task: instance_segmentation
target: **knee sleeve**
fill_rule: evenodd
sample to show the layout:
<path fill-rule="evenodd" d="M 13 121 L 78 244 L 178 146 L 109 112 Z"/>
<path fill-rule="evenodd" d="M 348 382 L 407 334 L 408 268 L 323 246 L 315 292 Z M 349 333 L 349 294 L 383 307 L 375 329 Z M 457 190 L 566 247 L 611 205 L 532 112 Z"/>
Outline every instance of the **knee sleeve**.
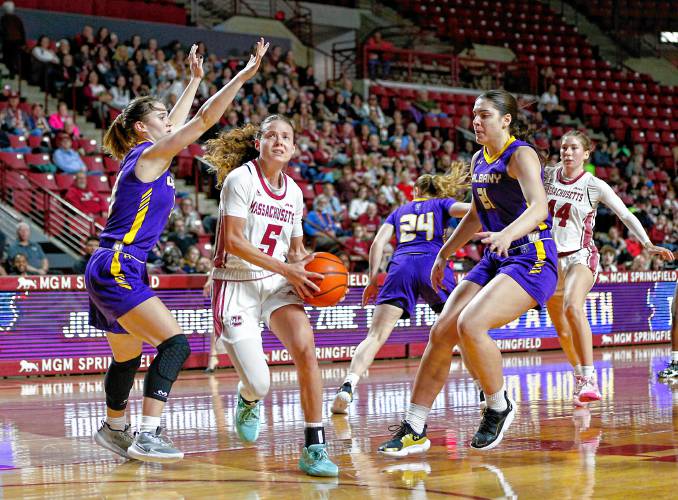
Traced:
<path fill-rule="evenodd" d="M 141 354 L 139 356 L 130 360 L 122 362 L 112 361 L 106 373 L 104 380 L 104 385 L 106 396 L 106 401 L 107 407 L 113 410 L 120 411 L 125 410 L 127 405 L 129 394 L 133 385 L 135 375 L 141 363 Z"/>
<path fill-rule="evenodd" d="M 166 402 L 172 386 L 191 351 L 186 336 L 182 334 L 174 336 L 160 344 L 157 348 L 158 352 L 155 358 L 151 364 L 145 378 L 144 396 Z"/>

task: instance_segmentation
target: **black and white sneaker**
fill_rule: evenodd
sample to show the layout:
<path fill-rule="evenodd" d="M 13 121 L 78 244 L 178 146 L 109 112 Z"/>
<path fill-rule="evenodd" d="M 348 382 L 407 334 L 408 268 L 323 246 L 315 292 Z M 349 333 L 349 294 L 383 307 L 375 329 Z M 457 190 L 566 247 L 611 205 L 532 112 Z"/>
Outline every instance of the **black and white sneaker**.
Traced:
<path fill-rule="evenodd" d="M 678 378 L 678 362 L 673 361 L 668 364 L 666 368 L 662 370 L 658 373 L 658 378 L 663 379 L 667 379 Z"/>
<path fill-rule="evenodd" d="M 349 382 L 345 382 L 339 389 L 335 395 L 331 409 L 332 414 L 344 414 L 348 413 L 348 408 L 350 404 L 353 400 L 353 391 L 352 386 Z"/>
<path fill-rule="evenodd" d="M 499 412 L 488 407 L 483 411 L 481 423 L 471 442 L 470 446 L 475 449 L 482 450 L 489 450 L 497 446 L 501 443 L 504 434 L 514 420 L 516 409 L 515 403 L 504 391 L 504 396 L 507 403 L 507 408 L 504 412 Z"/>

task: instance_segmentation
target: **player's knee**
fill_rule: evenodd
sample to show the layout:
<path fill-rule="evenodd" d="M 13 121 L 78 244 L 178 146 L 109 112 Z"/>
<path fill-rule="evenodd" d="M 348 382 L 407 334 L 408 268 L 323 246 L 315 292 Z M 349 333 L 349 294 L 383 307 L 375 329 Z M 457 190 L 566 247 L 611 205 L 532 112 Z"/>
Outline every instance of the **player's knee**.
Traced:
<path fill-rule="evenodd" d="M 129 394 L 134 382 L 134 378 L 141 363 L 141 355 L 132 359 L 122 362 L 112 361 L 106 373 L 104 380 L 104 386 L 105 390 L 107 407 L 113 410 L 120 411 L 126 410 Z"/>
<path fill-rule="evenodd" d="M 270 387 L 270 377 L 268 371 L 266 371 L 265 375 L 262 373 L 257 376 L 252 378 L 251 380 L 243 381 L 243 384 L 249 400 L 260 400 L 265 398 L 269 391 Z"/>
<path fill-rule="evenodd" d="M 440 321 L 440 320 L 435 323 L 430 332 L 430 343 L 434 344 L 438 348 L 451 348 L 458 343 L 458 334 L 456 325 L 456 321 Z"/>
<path fill-rule="evenodd" d="M 162 401 L 166 401 L 172 386 L 176 379 L 184 363 L 189 356 L 191 352 L 186 336 L 183 334 L 179 334 L 168 339 L 157 346 L 158 352 L 155 358 L 149 367 L 145 381 L 144 396 Z"/>
<path fill-rule="evenodd" d="M 315 348 L 313 342 L 304 342 L 294 347 L 292 353 L 294 360 L 295 364 L 302 366 L 308 366 L 313 364 L 317 364 L 317 360 Z"/>
<path fill-rule="evenodd" d="M 584 315 L 583 305 L 577 303 L 566 301 L 564 304 L 563 308 L 565 315 L 569 320 L 575 319 L 579 319 Z"/>
<path fill-rule="evenodd" d="M 472 315 L 462 312 L 457 321 L 457 331 L 460 338 L 466 339 L 470 339 L 474 338 L 480 329 L 479 325 L 477 320 L 472 317 Z"/>

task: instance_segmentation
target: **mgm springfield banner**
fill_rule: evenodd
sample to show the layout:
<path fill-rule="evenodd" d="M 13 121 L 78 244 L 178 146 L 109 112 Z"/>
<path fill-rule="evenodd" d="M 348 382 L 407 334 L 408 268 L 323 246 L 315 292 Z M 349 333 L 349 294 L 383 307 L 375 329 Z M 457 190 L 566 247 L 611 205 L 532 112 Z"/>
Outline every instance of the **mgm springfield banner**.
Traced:
<path fill-rule="evenodd" d="M 88 323 L 88 303 L 83 276 L 0 277 L 0 376 L 104 372 L 110 361 L 110 352 L 103 332 L 90 327 Z M 670 310 L 678 272 L 674 271 L 602 274 L 588 297 L 586 308 L 593 332 L 595 346 L 609 346 L 669 342 Z M 306 309 L 315 332 L 317 357 L 322 360 L 349 360 L 355 348 L 365 336 L 371 323 L 374 306 L 361 307 L 360 300 L 366 280 L 365 275 L 351 275 L 349 292 L 345 301 L 334 307 Z M 203 296 L 204 276 L 186 275 L 151 276 L 151 283 L 160 298 L 174 314 L 189 339 L 193 352 L 185 367 L 205 367 L 212 333 L 212 316 L 209 299 Z M 523 351 L 559 348 L 557 337 L 546 311 L 531 310 L 514 322 L 490 333 L 502 351 Z M 437 316 L 421 302 L 412 318 L 399 322 L 389 340 L 377 357 L 382 358 L 422 355 L 430 328 Z M 290 356 L 273 334 L 265 329 L 261 337 L 270 363 L 290 363 Z M 142 368 L 152 360 L 154 349 L 145 345 Z M 223 356 L 222 365 L 229 365 L 228 356 Z"/>

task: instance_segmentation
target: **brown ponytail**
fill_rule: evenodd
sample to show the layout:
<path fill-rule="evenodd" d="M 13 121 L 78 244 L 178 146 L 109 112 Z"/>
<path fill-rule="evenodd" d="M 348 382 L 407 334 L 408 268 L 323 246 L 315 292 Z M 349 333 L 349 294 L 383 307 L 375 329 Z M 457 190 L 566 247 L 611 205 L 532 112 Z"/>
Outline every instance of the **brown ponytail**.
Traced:
<path fill-rule="evenodd" d="M 442 198 L 459 197 L 459 192 L 469 187 L 469 168 L 463 161 L 453 161 L 447 173 L 443 175 L 436 175 L 426 174 L 419 177 L 415 183 L 415 186 L 420 194 L 432 198 Z"/>
<path fill-rule="evenodd" d="M 132 147 L 139 142 L 140 138 L 134 129 L 134 124 L 138 121 L 142 121 L 145 116 L 151 112 L 163 109 L 159 102 L 153 96 L 142 96 L 134 99 L 126 106 L 122 113 L 117 116 L 106 132 L 103 139 L 103 146 L 105 150 L 115 158 L 119 160 L 123 159 Z"/>
<path fill-rule="evenodd" d="M 294 125 L 290 119 L 282 115 L 270 115 L 262 122 L 260 127 L 250 124 L 221 133 L 217 138 L 206 141 L 206 149 L 205 160 L 211 164 L 211 171 L 217 174 L 217 186 L 222 185 L 227 175 L 234 169 L 247 162 L 257 158 L 259 153 L 255 146 L 255 140 L 259 139 L 263 131 L 274 121 L 280 120 L 286 122 L 295 130 Z"/>

